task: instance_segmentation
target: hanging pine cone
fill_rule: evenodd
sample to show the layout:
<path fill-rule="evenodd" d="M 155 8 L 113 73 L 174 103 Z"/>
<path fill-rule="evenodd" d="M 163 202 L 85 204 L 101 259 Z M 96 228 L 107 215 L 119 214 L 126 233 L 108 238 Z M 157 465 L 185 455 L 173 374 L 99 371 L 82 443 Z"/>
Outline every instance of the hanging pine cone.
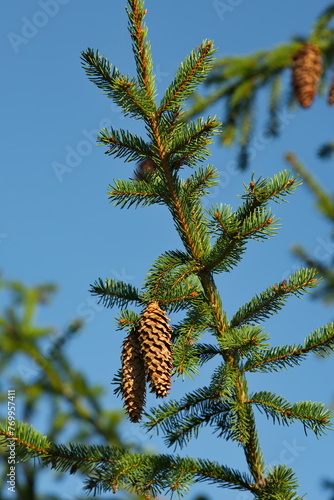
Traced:
<path fill-rule="evenodd" d="M 125 408 L 132 422 L 139 422 L 145 403 L 145 372 L 143 359 L 140 350 L 140 346 L 138 337 L 138 333 L 136 330 L 132 330 L 128 336 L 124 339 L 121 358 L 122 362 L 121 376 L 122 380 L 121 385 L 121 391 Z"/>
<path fill-rule="evenodd" d="M 170 320 L 156 302 L 151 302 L 143 311 L 140 318 L 138 331 L 142 355 L 148 380 L 151 388 L 151 392 L 155 393 L 157 397 L 165 397 L 169 392 L 171 385 L 172 359 L 171 328 L 168 322 Z"/>
<path fill-rule="evenodd" d="M 312 103 L 317 90 L 317 86 L 322 72 L 322 64 L 320 51 L 318 47 L 310 43 L 306 43 L 293 55 L 292 76 L 292 84 L 295 96 L 302 107 L 309 107 Z"/>

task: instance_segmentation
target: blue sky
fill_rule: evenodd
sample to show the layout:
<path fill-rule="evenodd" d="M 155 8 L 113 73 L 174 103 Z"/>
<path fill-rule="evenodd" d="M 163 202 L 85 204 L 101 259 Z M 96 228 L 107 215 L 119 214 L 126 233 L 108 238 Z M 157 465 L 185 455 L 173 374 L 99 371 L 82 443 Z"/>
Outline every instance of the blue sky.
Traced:
<path fill-rule="evenodd" d="M 73 317 L 82 316 L 86 321 L 86 327 L 78 342 L 68 348 L 75 367 L 85 369 L 92 382 L 106 386 L 105 405 L 118 408 L 121 401 L 115 398 L 110 382 L 118 367 L 122 335 L 114 329 L 114 311 L 102 309 L 88 293 L 89 285 L 98 277 L 113 277 L 140 286 L 151 263 L 163 251 L 182 247 L 166 209 L 156 206 L 138 210 L 120 210 L 109 205 L 105 191 L 113 179 L 130 177 L 135 166 L 103 154 L 104 149 L 93 144 L 99 127 L 127 128 L 137 134 L 144 132 L 141 124 L 124 118 L 121 113 L 86 77 L 80 65 L 80 52 L 88 47 L 96 48 L 124 73 L 134 73 L 134 67 L 124 1 L 100 0 L 94 2 L 69 0 L 5 2 L 1 19 L 2 61 L 7 77 L 2 79 L 2 161 L 0 245 L 1 267 L 7 279 L 19 279 L 28 284 L 50 281 L 59 284 L 59 292 L 52 306 L 40 312 L 39 320 L 63 328 Z M 169 83 L 181 60 L 205 38 L 213 39 L 220 55 L 236 55 L 274 46 L 298 34 L 307 35 L 315 18 L 327 5 L 326 1 L 297 0 L 276 2 L 237 0 L 218 1 L 192 0 L 161 2 L 146 0 L 147 18 L 160 96 Z M 231 273 L 218 278 L 225 307 L 229 315 L 256 293 L 284 278 L 300 265 L 290 252 L 292 244 L 299 243 L 328 264 L 334 250 L 328 241 L 329 225 L 314 213 L 313 200 L 306 187 L 301 187 L 288 204 L 273 206 L 274 213 L 281 219 L 282 228 L 276 237 L 264 243 L 253 243 L 239 267 Z M 319 96 L 311 110 L 299 110 L 284 116 L 281 139 L 264 143 L 254 152 L 251 167 L 256 176 L 269 176 L 287 167 L 282 155 L 292 149 L 329 189 L 333 190 L 332 163 L 319 161 L 315 153 L 320 144 L 332 139 L 333 112 Z M 268 463 L 282 461 L 294 467 L 300 480 L 300 493 L 310 499 L 324 497 L 319 480 L 332 472 L 333 434 L 319 440 L 311 435 L 306 438 L 299 425 L 288 428 L 273 427 L 260 415 L 260 435 Z M 277 375 L 254 375 L 250 382 L 254 388 L 274 391 L 292 400 L 319 400 L 329 404 L 334 395 L 332 380 L 333 362 L 311 358 L 300 367 Z M 332 310 L 307 297 L 302 300 L 292 299 L 279 315 L 268 320 L 265 325 L 274 345 L 300 342 L 309 332 L 333 319 Z M 235 148 L 223 149 L 215 143 L 210 160 L 221 172 L 222 185 L 208 197 L 206 204 L 224 202 L 236 207 L 245 182 L 249 182 L 250 172 L 240 173 L 235 170 Z M 230 466 L 244 468 L 243 458 L 235 446 L 218 441 L 206 429 L 186 451 L 190 455 L 215 459 Z M 244 500 L 249 496 L 201 485 L 193 489 L 204 492 L 214 499 Z M 136 425 L 125 424 L 124 438 L 146 441 L 147 437 Z M 186 391 L 205 383 L 199 381 L 175 383 L 172 396 L 178 398 Z M 258 122 L 263 124 L 267 95 L 262 94 L 259 103 Z M 160 451 L 166 451 L 161 440 L 153 437 L 148 444 Z M 79 483 L 73 477 L 68 483 L 68 494 L 74 496 Z M 221 115 L 221 106 L 210 111 Z M 211 371 L 209 367 L 203 371 L 203 378 Z"/>

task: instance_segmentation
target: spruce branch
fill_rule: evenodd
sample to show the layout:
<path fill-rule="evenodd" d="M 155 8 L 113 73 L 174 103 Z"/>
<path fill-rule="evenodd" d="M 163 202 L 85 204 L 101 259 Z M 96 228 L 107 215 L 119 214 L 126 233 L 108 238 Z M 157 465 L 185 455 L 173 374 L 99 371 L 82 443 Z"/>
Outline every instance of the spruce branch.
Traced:
<path fill-rule="evenodd" d="M 192 96 L 193 104 L 185 115 L 185 119 L 189 119 L 195 115 L 201 113 L 210 105 L 225 97 L 227 102 L 226 106 L 228 110 L 224 122 L 228 122 L 229 117 L 234 112 L 238 105 L 243 104 L 243 100 L 254 99 L 258 90 L 263 86 L 272 75 L 280 72 L 290 64 L 291 58 L 294 53 L 300 46 L 300 42 L 292 42 L 289 44 L 283 44 L 269 51 L 260 51 L 244 57 L 223 57 L 216 60 L 210 73 L 207 78 L 205 83 L 207 87 L 214 86 L 213 90 L 205 96 L 195 94 Z"/>
<path fill-rule="evenodd" d="M 192 198 L 188 199 L 188 217 L 190 221 L 192 221 L 193 229 L 196 243 L 197 242 L 202 256 L 208 252 L 211 247 L 210 238 L 210 234 L 207 227 L 207 217 L 204 208 L 202 204 L 199 200 L 195 200 L 196 199 Z M 182 202 L 186 202 L 183 199 Z M 203 259 L 200 260 L 203 262 Z M 182 199 L 182 197 L 179 198 Z"/>
<path fill-rule="evenodd" d="M 288 195 L 293 193 L 297 187 L 301 186 L 301 181 L 295 176 L 293 176 L 291 171 L 284 170 L 276 174 L 271 178 L 260 178 L 256 180 L 253 174 L 251 180 L 248 186 L 245 185 L 245 192 L 242 198 L 244 201 L 243 205 L 238 208 L 238 216 L 242 219 L 254 211 L 259 205 L 266 205 L 269 200 L 272 200 L 278 203 L 287 201 L 284 198 Z"/>
<path fill-rule="evenodd" d="M 251 357 L 255 355 L 259 356 L 262 352 L 267 353 L 269 348 L 269 342 L 268 344 L 269 335 L 265 332 L 263 332 L 263 328 L 257 325 L 256 326 L 245 324 L 237 328 L 226 328 L 224 337 L 218 339 L 219 344 L 221 351 L 232 350 L 234 351 L 238 358 Z"/>
<path fill-rule="evenodd" d="M 165 204 L 166 201 L 158 186 L 154 182 L 148 183 L 142 181 L 130 180 L 124 180 L 120 179 L 114 181 L 114 185 L 109 185 L 108 196 L 109 200 L 112 202 L 114 206 L 118 206 L 121 208 L 128 208 L 133 205 L 136 207 L 141 206 L 149 206 L 153 204 Z"/>
<path fill-rule="evenodd" d="M 182 130 L 177 129 L 171 137 L 167 145 L 168 157 L 169 155 L 172 168 L 178 168 L 183 165 L 187 165 L 191 167 L 195 166 L 199 162 L 205 160 L 211 153 L 207 146 L 213 143 L 212 136 L 220 132 L 220 122 L 214 117 L 209 117 L 205 120 L 199 119 L 195 122 L 191 122 L 187 124 L 183 124 Z"/>
<path fill-rule="evenodd" d="M 245 454 L 245 457 L 250 468 L 250 470 L 254 469 L 253 473 L 255 472 L 254 447 L 253 441 L 254 439 L 251 433 L 255 426 L 251 425 L 251 413 L 244 403 L 246 393 L 247 395 L 246 380 L 239 377 L 237 385 L 237 394 L 233 401 L 230 404 L 230 419 L 229 426 L 230 438 L 238 444 L 243 446 Z"/>
<path fill-rule="evenodd" d="M 23 305 L 22 318 L 15 315 L 12 310 L 10 315 L 3 325 L 2 337 L 2 343 L 5 355 L 8 360 L 8 354 L 12 349 L 17 353 L 25 354 L 41 371 L 35 382 L 37 387 L 39 386 L 49 395 L 53 395 L 69 403 L 72 416 L 78 418 L 87 423 L 102 437 L 106 437 L 105 421 L 101 407 L 97 404 L 95 390 L 88 385 L 84 377 L 78 373 L 73 372 L 73 367 L 70 367 L 58 347 L 55 360 L 55 364 L 51 362 L 53 349 L 46 358 L 41 352 L 38 342 L 44 336 L 51 333 L 49 329 L 36 329 L 31 327 L 31 320 L 38 300 L 44 301 L 47 296 L 46 293 L 52 289 L 48 287 L 39 287 L 31 289 L 20 287 L 20 291 L 16 288 L 17 299 L 19 306 Z M 23 385 L 19 376 L 14 384 L 19 388 Z M 69 328 L 73 333 L 74 324 Z M 24 299 L 28 295 L 28 302 Z M 56 342 L 54 349 L 58 346 Z"/>
<path fill-rule="evenodd" d="M 190 105 L 184 116 L 185 121 L 203 112 L 215 103 L 222 102 L 226 110 L 223 120 L 225 126 L 222 132 L 221 141 L 224 145 L 231 145 L 236 142 L 239 147 L 239 168 L 246 168 L 248 161 L 249 151 L 257 147 L 259 138 L 252 139 L 252 128 L 256 122 L 256 108 L 259 96 L 265 91 L 268 96 L 268 117 L 265 124 L 265 135 L 272 137 L 278 136 L 283 130 L 282 124 L 285 123 L 285 110 L 300 102 L 297 95 L 293 95 L 285 78 L 287 71 L 291 71 L 295 54 L 306 44 L 319 48 L 323 62 L 323 72 L 320 83 L 318 93 L 324 95 L 324 88 L 328 87 L 329 74 L 333 64 L 334 30 L 331 22 L 333 8 L 331 4 L 316 21 L 310 33 L 298 38 L 293 38 L 285 43 L 265 51 L 260 51 L 242 56 L 222 57 L 216 60 L 205 82 L 205 94 L 194 93 L 191 97 Z M 312 69 L 304 80 L 305 86 L 312 75 Z M 315 85 L 312 93 L 318 91 Z M 328 102 L 332 102 L 331 96 Z"/>
<path fill-rule="evenodd" d="M 76 473 L 79 469 L 82 473 L 100 475 L 106 468 L 107 463 L 111 470 L 124 467 L 124 461 L 129 461 L 134 457 L 138 459 L 142 456 L 129 453 L 117 447 L 95 446 L 90 446 L 79 444 L 71 444 L 67 446 L 56 444 L 47 440 L 32 427 L 17 421 L 14 439 L 9 435 L 1 425 L 0 432 L 1 439 L 4 443 L 8 439 L 13 439 L 16 444 L 16 456 L 22 460 L 30 458 L 39 458 L 44 466 L 51 465 L 52 468 L 60 472 L 70 471 L 70 473 Z"/>
<path fill-rule="evenodd" d="M 212 248 L 211 252 L 205 257 L 204 264 L 205 270 L 209 272 L 219 273 L 224 272 L 228 272 L 240 262 L 245 251 L 245 242 L 237 236 L 232 238 L 224 235 L 217 240 Z"/>
<path fill-rule="evenodd" d="M 22 422 L 16 421 L 15 436 L 13 437 L 11 432 L 6 430 L 1 424 L 0 429 L 0 441 L 5 444 L 7 440 L 13 440 L 15 443 L 16 456 L 22 461 L 33 458 L 37 458 L 41 460 L 43 466 L 51 465 L 51 467 L 61 472 L 71 471 L 72 474 L 79 469 L 83 472 L 91 472 L 97 464 L 97 466 L 102 463 L 117 460 L 118 457 L 112 458 L 115 454 L 120 456 L 120 451 L 116 448 L 111 448 L 100 446 L 91 446 L 72 444 L 68 446 L 58 445 L 50 441 L 39 433 L 31 426 Z"/>
<path fill-rule="evenodd" d="M 242 417 L 244 421 L 244 428 L 241 437 L 244 435 L 246 439 L 243 444 L 246 461 L 254 479 L 256 485 L 262 488 L 265 484 L 265 463 L 259 441 L 255 417 L 252 409 L 245 404 L 247 391 L 246 393 L 243 389 L 239 392 L 239 405 L 242 401 Z M 240 376 L 240 382 L 243 380 Z"/>
<path fill-rule="evenodd" d="M 145 290 L 143 297 L 146 301 L 152 300 L 160 302 L 165 304 L 169 310 L 181 307 L 187 308 L 199 300 L 202 295 L 202 289 L 196 274 L 198 270 L 198 264 L 192 260 L 190 255 L 186 252 L 176 251 L 168 251 L 157 258 L 154 264 L 147 274 L 147 277 L 144 284 Z M 183 306 L 181 304 L 177 305 L 177 302 L 183 302 L 187 300 L 190 301 Z"/>
<path fill-rule="evenodd" d="M 131 285 L 114 279 L 107 279 L 103 281 L 100 277 L 99 279 L 94 282 L 90 289 L 91 294 L 99 297 L 98 302 L 102 302 L 105 306 L 111 308 L 115 306 L 122 307 L 126 306 L 130 302 L 136 302 L 140 304 L 142 300 L 137 289 Z"/>
<path fill-rule="evenodd" d="M 208 189 L 218 185 L 219 172 L 214 168 L 210 164 L 206 168 L 200 167 L 189 177 L 183 185 L 183 191 L 182 195 L 184 199 L 190 199 L 194 198 L 197 199 L 209 193 Z"/>
<path fill-rule="evenodd" d="M 159 133 L 165 144 L 167 144 L 175 134 L 182 131 L 184 126 L 184 123 L 182 119 L 183 113 L 180 105 L 178 105 L 160 115 L 157 112 L 157 125 Z M 148 130 L 148 134 L 153 131 Z"/>
<path fill-rule="evenodd" d="M 317 329 L 308 336 L 306 338 L 304 342 L 303 351 L 305 352 L 309 352 L 311 351 L 323 357 L 331 355 L 334 350 L 334 323 L 331 322 L 326 325 Z"/>
<path fill-rule="evenodd" d="M 200 429 L 203 425 L 208 425 L 209 421 L 217 423 L 217 428 L 221 433 L 224 429 L 228 433 L 228 426 L 223 425 L 228 416 L 229 406 L 216 397 L 208 387 L 204 387 L 191 393 L 187 394 L 178 402 L 174 400 L 151 409 L 149 414 L 146 415 L 148 419 L 144 426 L 150 429 L 161 429 L 165 436 L 165 441 L 168 446 L 178 445 L 182 448 L 192 437 L 197 436 Z"/>
<path fill-rule="evenodd" d="M 167 251 L 156 259 L 153 265 L 147 274 L 147 277 L 145 281 L 145 286 L 148 290 L 152 289 L 153 293 L 157 293 L 157 291 L 166 279 L 173 280 L 176 272 L 181 268 L 181 273 L 185 273 L 185 278 L 196 271 L 197 265 L 192 259 L 191 255 L 187 252 L 176 250 L 172 251 Z M 189 274 L 185 271 L 189 269 Z M 182 281 L 181 277 L 178 281 Z"/>
<path fill-rule="evenodd" d="M 190 309 L 186 318 L 177 325 L 173 329 L 176 340 L 174 344 L 173 357 L 173 361 L 175 373 L 182 376 L 184 374 L 191 378 L 198 373 L 198 367 L 200 363 L 197 348 L 197 344 L 202 334 L 208 327 L 212 316 L 208 312 L 208 307 L 203 305 L 200 307 L 194 307 Z"/>
<path fill-rule="evenodd" d="M 316 353 L 322 356 L 331 355 L 334 349 L 334 325 L 331 321 L 330 323 L 314 331 L 306 338 L 303 345 L 288 345 L 280 347 L 276 347 L 269 349 L 263 354 L 258 353 L 250 357 L 243 366 L 242 371 L 257 371 L 265 372 L 278 371 L 299 365 L 302 360 L 304 360 L 309 353 Z"/>
<path fill-rule="evenodd" d="M 249 153 L 248 151 L 250 142 L 252 137 L 254 126 L 254 116 L 253 101 L 252 97 L 243 99 L 242 106 L 239 106 L 240 126 L 240 141 L 239 162 L 239 166 L 240 170 L 245 170 L 248 164 L 248 159 Z"/>
<path fill-rule="evenodd" d="M 246 491 L 252 489 L 251 481 L 251 477 L 247 474 L 229 468 L 207 460 L 198 460 L 198 466 L 196 472 L 196 477 L 199 482 L 208 481 L 213 484 L 217 484 L 221 487 L 227 487 Z"/>
<path fill-rule="evenodd" d="M 303 345 L 288 345 L 280 347 L 276 347 L 268 350 L 262 355 L 256 354 L 248 359 L 241 371 L 260 371 L 264 372 L 277 371 L 294 366 L 299 365 L 302 360 L 306 358 L 306 355 L 312 352 L 319 354 L 321 356 L 330 355 L 334 349 L 334 325 L 332 322 L 318 329 L 317 329 L 306 338 Z"/>
<path fill-rule="evenodd" d="M 190 304 L 195 304 L 203 300 L 203 295 L 199 289 L 199 285 L 195 281 L 195 283 L 190 280 L 189 283 L 183 283 L 177 286 L 173 291 L 167 290 L 163 291 L 163 298 L 159 299 L 158 298 L 158 302 L 163 305 L 167 312 L 177 312 L 181 310 L 188 310 Z M 150 296 L 150 300 L 154 298 L 148 294 L 143 296 L 146 298 Z"/>
<path fill-rule="evenodd" d="M 307 356 L 301 345 L 287 345 L 280 347 L 275 347 L 267 350 L 264 354 L 260 355 L 259 353 L 250 356 L 244 365 L 241 371 L 264 372 L 278 372 L 278 371 L 299 365 L 302 360 Z"/>
<path fill-rule="evenodd" d="M 210 344 L 198 343 L 196 346 L 196 351 L 199 358 L 200 365 L 204 365 L 207 361 L 211 360 L 214 356 L 219 355 L 223 356 L 223 354 L 220 348 L 214 345 Z"/>
<path fill-rule="evenodd" d="M 311 429 L 317 437 L 322 433 L 331 428 L 330 419 L 334 416 L 322 403 L 308 402 L 300 402 L 292 404 L 282 397 L 267 391 L 250 394 L 250 399 L 246 402 L 254 405 L 268 417 L 272 418 L 274 422 L 285 425 L 290 425 L 293 421 L 298 420 L 303 424 L 305 432 Z"/>
<path fill-rule="evenodd" d="M 221 204 L 212 205 L 208 210 L 208 214 L 210 217 L 208 221 L 208 225 L 213 233 L 219 236 L 226 234 L 228 235 L 237 232 L 240 222 L 240 221 L 236 214 L 230 205 L 219 203 Z"/>
<path fill-rule="evenodd" d="M 269 109 L 269 114 L 265 130 L 266 135 L 269 137 L 277 137 L 279 134 L 280 123 L 279 120 L 279 112 L 281 103 L 282 87 L 282 77 L 278 74 L 274 74 L 270 82 L 270 89 L 268 111 Z"/>
<path fill-rule="evenodd" d="M 252 78 L 241 83 L 235 90 L 230 100 L 229 105 L 230 108 L 236 110 L 237 108 L 239 112 L 248 108 L 247 104 L 250 100 L 254 91 L 254 81 Z"/>
<path fill-rule="evenodd" d="M 156 93 L 155 80 L 153 73 L 153 63 L 151 53 L 151 47 L 147 37 L 148 30 L 144 21 L 147 11 L 144 7 L 144 0 L 128 0 L 127 12 L 129 21 L 128 26 L 131 37 L 137 69 L 138 78 L 150 104 L 151 111 L 154 112 L 156 106 L 154 99 Z"/>
<path fill-rule="evenodd" d="M 194 229 L 194 223 L 192 216 L 194 213 L 193 206 L 189 207 L 181 198 L 180 194 L 181 190 L 181 183 L 175 174 L 173 175 L 166 159 L 163 159 L 162 166 L 165 177 L 166 187 L 168 195 L 166 199 L 166 203 L 172 215 L 177 230 L 184 244 L 186 250 L 192 257 L 195 261 L 199 261 L 202 250 L 202 241 L 193 237 Z M 165 157 L 165 151 L 161 143 L 161 140 L 155 120 L 152 124 L 152 127 L 155 132 L 157 144 L 160 144 L 160 153 L 162 157 Z M 207 234 L 201 234 L 202 238 L 208 239 Z M 197 205 L 197 210 L 202 212 L 201 208 Z M 205 228 L 202 229 L 206 232 Z"/>
<path fill-rule="evenodd" d="M 217 51 L 213 47 L 213 42 L 209 40 L 203 40 L 202 44 L 196 49 L 191 52 L 180 66 L 173 81 L 166 91 L 157 112 L 158 116 L 167 111 L 175 107 L 183 104 L 185 99 L 190 96 L 200 83 L 202 83 L 212 66 L 213 54 Z"/>
<path fill-rule="evenodd" d="M 259 488 L 255 486 L 252 491 L 256 494 L 256 500 L 303 500 L 303 498 L 298 496 L 296 489 L 299 485 L 292 468 L 288 468 L 284 465 L 277 465 L 279 466 L 274 466 L 265 479 L 265 484 Z"/>
<path fill-rule="evenodd" d="M 292 274 L 289 280 L 285 280 L 270 287 L 260 294 L 256 294 L 252 300 L 240 308 L 231 319 L 230 325 L 233 327 L 246 323 L 256 323 L 268 318 L 279 311 L 287 301 L 289 295 L 293 295 L 300 297 L 302 293 L 307 292 L 307 289 L 311 289 L 315 287 L 319 281 L 315 278 L 317 270 L 304 268 L 299 270 Z"/>
<path fill-rule="evenodd" d="M 321 38 L 324 31 L 331 20 L 334 16 L 334 5 L 330 4 L 319 16 L 313 27 L 312 33 L 310 41 L 315 42 Z"/>
<path fill-rule="evenodd" d="M 250 483 L 251 478 L 246 474 L 209 460 L 183 458 L 176 455 L 140 456 L 132 455 L 126 455 L 127 470 L 121 463 L 117 470 L 116 466 L 109 468 L 105 467 L 96 477 L 90 477 L 86 487 L 86 491 L 105 492 L 111 491 L 115 493 L 120 487 L 131 491 L 139 495 L 143 495 L 156 497 L 160 494 L 177 492 L 181 497 L 187 492 L 190 485 L 195 482 L 216 482 L 221 487 L 250 491 L 253 489 Z"/>
<path fill-rule="evenodd" d="M 268 238 L 277 234 L 277 227 L 278 229 L 277 221 L 273 219 L 272 215 L 271 210 L 267 210 L 259 206 L 249 217 L 245 218 L 241 227 L 240 226 L 240 231 L 239 238 L 252 239 L 260 241 Z"/>
<path fill-rule="evenodd" d="M 128 332 L 132 330 L 134 326 L 136 326 L 138 323 L 140 317 L 137 313 L 133 311 L 128 309 L 123 309 L 125 310 L 120 311 L 116 317 L 115 320 L 115 324 L 117 329 L 120 330 L 126 329 Z"/>
<path fill-rule="evenodd" d="M 225 402 L 230 401 L 235 397 L 236 388 L 238 381 L 238 375 L 235 367 L 228 363 L 221 363 L 214 371 L 211 378 L 211 382 L 209 387 L 214 400 L 219 398 L 220 400 Z"/>
<path fill-rule="evenodd" d="M 182 448 L 187 445 L 192 438 L 197 438 L 202 427 L 209 426 L 213 428 L 213 432 L 217 432 L 217 436 L 227 439 L 231 438 L 233 434 L 230 423 L 230 407 L 227 403 L 223 403 L 219 400 L 215 401 L 207 400 L 194 407 L 190 407 L 190 411 L 184 412 L 181 417 L 178 413 L 174 418 L 170 418 L 166 423 L 164 431 L 165 436 L 164 440 L 167 446 L 178 446 Z M 167 431 L 167 425 L 171 426 Z"/>
<path fill-rule="evenodd" d="M 227 394 L 230 409 L 227 422 L 228 426 L 228 433 L 223 429 L 221 435 L 226 435 L 226 439 L 230 438 L 242 445 L 247 463 L 254 480 L 257 485 L 263 486 L 264 482 L 264 476 L 265 466 L 259 442 L 254 415 L 251 407 L 247 406 L 245 403 L 247 399 L 248 391 L 246 378 L 239 372 L 238 365 L 236 358 L 232 355 L 232 362 L 229 360 L 229 369 L 230 373 L 235 372 L 235 375 L 230 379 L 233 385 L 233 390 L 230 398 L 228 392 Z"/>
<path fill-rule="evenodd" d="M 90 80 L 101 89 L 102 89 L 107 96 L 112 99 L 114 103 L 121 107 L 125 116 L 130 116 L 134 118 L 141 118 L 146 119 L 148 113 L 152 111 L 150 103 L 135 77 L 130 80 L 127 76 L 121 74 L 117 68 L 113 68 L 105 57 L 101 56 L 98 51 L 88 48 L 86 52 L 82 52 L 81 58 L 83 67 Z"/>
<path fill-rule="evenodd" d="M 106 58 L 100 54 L 98 50 L 94 52 L 94 49 L 88 48 L 86 52 L 82 52 L 81 55 L 82 66 L 90 80 L 101 89 L 104 90 L 107 95 L 111 92 L 114 84 L 115 78 L 119 78 L 121 76 L 119 71 L 116 67 L 112 67 L 112 66 Z"/>
<path fill-rule="evenodd" d="M 183 335 L 185 336 L 180 336 L 174 344 L 173 357 L 174 372 L 177 377 L 183 376 L 182 377 L 186 376 L 191 379 L 193 379 L 199 374 L 198 367 L 200 364 L 196 348 L 197 347 L 192 345 L 194 341 L 194 335 Z"/>
<path fill-rule="evenodd" d="M 37 458 L 41 460 L 42 465 L 46 466 L 51 465 L 52 468 L 60 472 L 70 471 L 71 474 L 75 473 L 79 470 L 83 473 L 88 475 L 90 481 L 92 477 L 97 477 L 99 485 L 106 491 L 117 491 L 118 487 L 126 486 L 129 473 L 132 479 L 131 469 L 137 469 L 137 473 L 140 478 L 139 467 L 150 459 L 146 456 L 132 453 L 120 448 L 103 446 L 90 446 L 78 444 L 71 444 L 67 446 L 62 445 L 58 445 L 48 440 L 34 429 L 26 424 L 16 421 L 15 437 L 12 437 L 1 425 L 0 430 L 1 441 L 5 443 L 9 439 L 14 439 L 16 446 L 16 454 L 19 459 L 26 460 L 29 458 Z M 109 475 L 108 480 L 104 481 L 107 473 Z"/>
<path fill-rule="evenodd" d="M 182 186 L 180 182 L 175 182 L 172 188 L 170 185 L 169 189 L 171 189 L 168 203 L 176 228 L 185 247 L 195 261 L 200 265 L 201 261 L 201 257 L 209 247 L 210 243 L 210 238 L 206 223 L 206 217 L 202 205 L 198 200 L 192 199 L 185 199 L 182 195 Z"/>
<path fill-rule="evenodd" d="M 271 179 L 260 179 L 254 183 L 253 179 L 246 188 L 246 192 L 242 197 L 245 201 L 234 213 L 230 206 L 221 204 L 211 207 L 208 212 L 210 217 L 209 222 L 209 227 L 216 233 L 218 237 L 210 252 L 206 256 L 205 265 L 205 269 L 209 271 L 219 272 L 228 271 L 238 263 L 241 259 L 245 250 L 245 243 L 247 239 L 251 239 L 262 240 L 275 234 L 277 229 L 277 222 L 273 218 L 270 210 L 265 208 L 269 199 L 276 201 L 285 201 L 283 197 L 294 191 L 298 184 L 295 179 L 291 178 L 291 173 L 287 171 L 283 171 L 276 175 Z"/>
<path fill-rule="evenodd" d="M 212 217 L 218 222 L 211 222 L 211 226 L 218 228 L 218 235 L 223 228 L 223 233 L 216 241 L 211 251 L 206 257 L 204 265 L 206 270 L 216 272 L 228 271 L 240 261 L 245 250 L 245 244 L 248 239 L 254 239 L 260 241 L 276 234 L 277 225 L 272 216 L 271 212 L 263 208 L 259 207 L 244 218 L 242 222 L 238 221 L 237 215 L 228 213 L 226 219 L 223 212 L 226 211 L 226 207 L 221 206 L 216 211 L 211 210 Z"/>
<path fill-rule="evenodd" d="M 99 131 L 97 140 L 102 144 L 110 146 L 106 153 L 106 154 L 122 158 L 127 162 L 134 161 L 139 161 L 152 155 L 151 147 L 143 139 L 124 130 L 116 130 L 112 128 L 108 129 L 104 128 Z"/>
<path fill-rule="evenodd" d="M 173 417 L 176 413 L 188 410 L 192 406 L 196 405 L 210 398 L 210 393 L 209 388 L 206 387 L 199 389 L 192 393 L 188 393 L 180 402 L 175 401 L 171 401 L 162 404 L 150 410 L 151 414 L 147 413 L 146 416 L 149 420 L 144 424 L 146 428 L 151 429 L 161 426 L 162 428 L 169 423 L 165 423 L 168 419 Z"/>
<path fill-rule="evenodd" d="M 121 395 L 122 391 L 122 370 L 120 367 L 119 369 L 114 376 L 112 380 L 111 384 L 115 386 L 113 391 L 116 396 L 117 396 Z"/>
<path fill-rule="evenodd" d="M 226 314 L 223 309 L 220 295 L 211 273 L 203 269 L 199 274 L 202 286 L 205 294 L 205 298 L 211 309 L 213 320 L 213 332 L 217 338 L 224 335 L 227 323 L 227 319 Z M 231 357 L 228 361 L 232 362 Z"/>
<path fill-rule="evenodd" d="M 38 456 L 41 454 L 48 455 L 51 444 L 47 438 L 36 431 L 33 427 L 21 422 L 15 422 L 15 436 L 11 429 L 11 425 L 6 420 L 2 425 L 0 422 L 0 440 L 1 444 L 5 445 L 11 442 L 11 441 L 15 443 L 15 452 L 22 462 L 29 458 Z"/>
<path fill-rule="evenodd" d="M 334 221 L 334 201 L 332 196 L 326 192 L 324 188 L 320 185 L 316 178 L 308 171 L 292 153 L 286 153 L 285 158 L 289 164 L 293 167 L 296 172 L 301 175 L 304 180 L 306 184 L 315 196 L 317 201 L 318 206 L 321 211 L 329 220 Z"/>

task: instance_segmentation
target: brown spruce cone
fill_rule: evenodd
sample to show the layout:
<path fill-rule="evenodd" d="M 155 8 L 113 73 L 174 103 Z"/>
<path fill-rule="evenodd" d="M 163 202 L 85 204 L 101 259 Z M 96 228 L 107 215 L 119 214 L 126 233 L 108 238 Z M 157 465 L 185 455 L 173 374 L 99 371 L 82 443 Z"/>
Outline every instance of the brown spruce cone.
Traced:
<path fill-rule="evenodd" d="M 293 55 L 292 76 L 292 84 L 295 96 L 302 107 L 309 107 L 312 103 L 317 90 L 317 86 L 322 72 L 322 63 L 320 49 L 315 45 L 310 43 L 306 43 Z"/>
<path fill-rule="evenodd" d="M 140 350 L 140 345 L 138 337 L 138 333 L 136 330 L 132 330 L 124 340 L 121 358 L 122 362 L 121 377 L 122 377 L 121 390 L 125 408 L 132 422 L 139 422 L 145 403 L 145 394 L 146 390 L 145 386 L 146 382 L 145 372 L 143 359 Z"/>
<path fill-rule="evenodd" d="M 138 164 L 137 167 L 134 172 L 135 176 L 135 180 L 145 180 L 145 175 L 153 173 L 156 169 L 156 165 L 153 160 L 149 158 L 146 158 Z"/>
<path fill-rule="evenodd" d="M 157 397 L 165 397 L 168 393 L 171 387 L 172 357 L 171 328 L 168 322 L 170 320 L 156 302 L 151 302 L 143 311 L 140 318 L 138 331 L 142 355 L 148 380 L 151 388 L 151 392 L 155 393 Z"/>

